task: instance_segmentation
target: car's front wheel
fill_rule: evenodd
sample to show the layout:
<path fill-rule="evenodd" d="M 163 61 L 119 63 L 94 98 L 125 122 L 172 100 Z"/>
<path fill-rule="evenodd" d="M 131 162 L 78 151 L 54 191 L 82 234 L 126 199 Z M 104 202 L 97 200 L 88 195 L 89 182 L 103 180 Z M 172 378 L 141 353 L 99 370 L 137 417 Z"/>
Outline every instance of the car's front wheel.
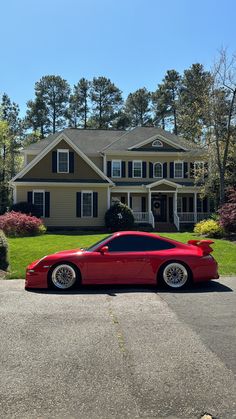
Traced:
<path fill-rule="evenodd" d="M 66 290 L 70 289 L 74 287 L 78 281 L 78 272 L 76 268 L 70 264 L 68 263 L 62 263 L 53 267 L 50 273 L 49 277 L 50 285 L 54 288 L 61 290 Z"/>
<path fill-rule="evenodd" d="M 178 289 L 183 288 L 190 282 L 191 276 L 190 270 L 184 265 L 182 263 L 173 261 L 167 264 L 162 268 L 161 273 L 161 277 L 163 284 L 172 289 Z"/>

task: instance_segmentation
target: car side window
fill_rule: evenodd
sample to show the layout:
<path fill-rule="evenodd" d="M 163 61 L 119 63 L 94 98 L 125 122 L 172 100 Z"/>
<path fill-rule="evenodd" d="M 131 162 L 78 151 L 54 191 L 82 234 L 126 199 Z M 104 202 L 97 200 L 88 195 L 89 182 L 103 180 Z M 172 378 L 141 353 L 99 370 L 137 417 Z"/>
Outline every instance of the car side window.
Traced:
<path fill-rule="evenodd" d="M 129 252 L 127 251 L 133 252 L 152 251 L 165 250 L 170 249 L 175 247 L 175 245 L 164 240 L 152 237 L 146 237 L 134 235 L 124 236 L 117 237 L 111 240 L 107 245 L 110 252 Z"/>

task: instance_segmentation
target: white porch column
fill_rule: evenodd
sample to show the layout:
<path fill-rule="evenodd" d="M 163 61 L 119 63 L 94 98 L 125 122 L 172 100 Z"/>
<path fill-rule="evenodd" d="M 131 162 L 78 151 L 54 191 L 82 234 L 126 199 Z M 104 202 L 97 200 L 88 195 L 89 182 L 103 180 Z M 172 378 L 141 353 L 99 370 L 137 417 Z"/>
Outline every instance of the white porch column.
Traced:
<path fill-rule="evenodd" d="M 174 213 L 178 214 L 177 213 L 177 189 L 174 194 L 174 206 L 173 204 L 174 209 Z"/>
<path fill-rule="evenodd" d="M 148 211 L 150 214 L 151 210 L 151 192 L 149 188 L 148 197 Z"/>
<path fill-rule="evenodd" d="M 109 186 L 107 189 L 107 209 L 111 208 L 110 207 L 110 198 L 111 192 Z"/>
<path fill-rule="evenodd" d="M 195 190 L 194 195 L 194 223 L 197 223 L 197 193 Z"/>
<path fill-rule="evenodd" d="M 130 209 L 130 192 L 127 192 L 127 204 Z"/>

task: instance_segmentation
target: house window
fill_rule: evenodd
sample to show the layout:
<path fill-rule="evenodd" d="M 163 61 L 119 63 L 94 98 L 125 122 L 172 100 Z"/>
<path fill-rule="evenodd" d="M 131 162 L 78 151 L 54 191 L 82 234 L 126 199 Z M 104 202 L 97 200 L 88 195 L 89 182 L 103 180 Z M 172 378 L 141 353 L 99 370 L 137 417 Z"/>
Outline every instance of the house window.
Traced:
<path fill-rule="evenodd" d="M 37 207 L 38 213 L 40 216 L 44 217 L 45 200 L 45 196 L 44 191 L 36 190 L 37 191 L 33 191 L 33 204 Z"/>
<path fill-rule="evenodd" d="M 163 147 L 163 142 L 159 140 L 155 140 L 152 142 L 152 146 L 155 147 Z"/>
<path fill-rule="evenodd" d="M 93 193 L 89 191 L 89 192 L 82 191 L 82 198 L 81 202 L 82 208 L 82 212 L 81 210 L 82 217 L 92 217 L 93 198 Z"/>
<path fill-rule="evenodd" d="M 174 162 L 174 177 L 177 178 L 183 178 L 183 162 Z"/>
<path fill-rule="evenodd" d="M 203 179 L 204 177 L 204 162 L 202 161 L 195 161 L 194 164 L 194 176 L 198 178 Z"/>
<path fill-rule="evenodd" d="M 57 150 L 57 172 L 60 173 L 68 173 L 69 171 L 69 150 L 64 150 L 65 149 L 61 150 Z"/>
<path fill-rule="evenodd" d="M 121 161 L 119 160 L 112 160 L 112 177 L 115 178 L 120 178 L 121 176 Z"/>
<path fill-rule="evenodd" d="M 156 163 L 155 162 L 153 169 L 153 174 L 154 178 L 163 178 L 163 168 L 162 163 L 158 163 L 160 162 Z"/>
<path fill-rule="evenodd" d="M 142 178 L 142 161 L 133 161 L 133 178 Z"/>

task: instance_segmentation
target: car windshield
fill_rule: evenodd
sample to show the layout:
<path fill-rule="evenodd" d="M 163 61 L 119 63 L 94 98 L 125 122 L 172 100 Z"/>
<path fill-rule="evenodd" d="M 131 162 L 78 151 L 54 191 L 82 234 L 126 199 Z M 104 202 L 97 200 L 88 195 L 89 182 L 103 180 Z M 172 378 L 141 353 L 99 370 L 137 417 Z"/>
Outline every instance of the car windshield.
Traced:
<path fill-rule="evenodd" d="M 108 240 L 111 236 L 112 238 L 112 235 L 110 235 L 108 236 L 94 244 L 93 246 L 87 248 L 86 251 L 92 252 L 100 245 L 101 245 L 107 241 L 107 238 Z"/>

